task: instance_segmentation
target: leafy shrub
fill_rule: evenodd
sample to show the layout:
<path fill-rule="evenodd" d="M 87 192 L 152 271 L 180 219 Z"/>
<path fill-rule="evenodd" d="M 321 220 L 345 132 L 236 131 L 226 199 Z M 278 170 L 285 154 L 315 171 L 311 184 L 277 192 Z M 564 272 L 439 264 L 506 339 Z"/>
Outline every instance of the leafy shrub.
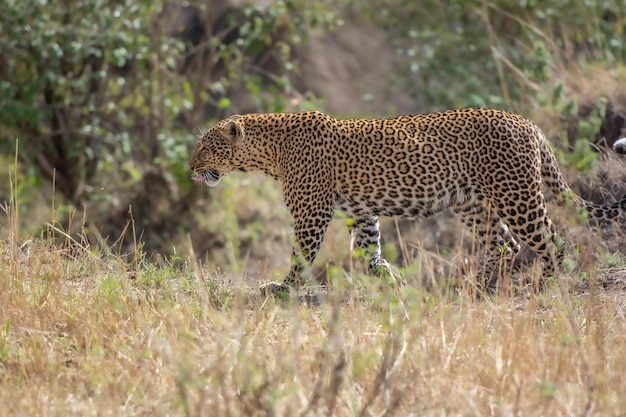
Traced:
<path fill-rule="evenodd" d="M 0 5 L 3 32 L 0 37 L 0 154 L 13 155 L 19 145 L 19 157 L 32 185 L 52 184 L 63 201 L 80 210 L 88 207 L 91 232 L 105 238 L 118 235 L 127 220 L 130 206 L 135 218 L 140 218 L 140 230 L 147 226 L 165 243 L 177 230 L 181 216 L 198 196 L 198 187 L 190 187 L 187 159 L 196 133 L 212 119 L 236 112 L 283 109 L 292 88 L 287 75 L 296 69 L 292 61 L 292 46 L 305 41 L 312 27 L 332 19 L 325 6 L 307 8 L 304 1 L 276 1 L 266 7 L 250 6 L 235 8 L 226 0 L 211 3 L 211 7 L 181 7 L 162 0 L 150 2 L 135 0 L 85 0 L 64 5 L 38 0 L 7 0 Z"/>

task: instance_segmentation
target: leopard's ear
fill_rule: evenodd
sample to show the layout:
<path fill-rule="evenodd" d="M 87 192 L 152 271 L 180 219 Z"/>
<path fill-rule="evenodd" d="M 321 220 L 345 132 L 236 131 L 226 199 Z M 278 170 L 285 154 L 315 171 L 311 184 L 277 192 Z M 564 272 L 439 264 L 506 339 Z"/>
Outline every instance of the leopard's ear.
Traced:
<path fill-rule="evenodd" d="M 244 132 L 243 128 L 241 124 L 234 120 L 230 120 L 224 125 L 223 130 L 225 137 L 229 139 L 232 144 L 235 144 L 243 140 L 244 136 Z"/>

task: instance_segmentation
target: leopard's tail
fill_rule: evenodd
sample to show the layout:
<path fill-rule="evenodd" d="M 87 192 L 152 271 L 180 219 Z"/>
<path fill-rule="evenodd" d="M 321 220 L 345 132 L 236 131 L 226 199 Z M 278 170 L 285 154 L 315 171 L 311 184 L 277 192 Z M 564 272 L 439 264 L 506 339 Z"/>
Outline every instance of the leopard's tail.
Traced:
<path fill-rule="evenodd" d="M 586 209 L 591 219 L 595 219 L 601 221 L 608 221 L 626 213 L 626 195 L 619 202 L 603 205 L 593 203 L 585 200 L 573 192 L 566 182 L 560 170 L 555 153 L 550 147 L 546 138 L 541 133 L 539 138 L 541 161 L 541 171 L 544 183 L 559 200 L 563 204 L 570 203 L 577 207 Z"/>

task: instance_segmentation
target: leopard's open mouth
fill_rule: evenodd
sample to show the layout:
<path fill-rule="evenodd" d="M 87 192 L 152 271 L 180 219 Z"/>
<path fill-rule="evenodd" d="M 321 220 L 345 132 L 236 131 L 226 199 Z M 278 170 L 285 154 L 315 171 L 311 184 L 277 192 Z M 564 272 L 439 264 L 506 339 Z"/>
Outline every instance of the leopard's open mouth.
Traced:
<path fill-rule="evenodd" d="M 204 182 L 208 186 L 213 187 L 219 184 L 220 178 L 220 174 L 215 171 L 208 170 L 198 174 L 194 175 L 192 178 L 193 181 L 200 182 Z"/>

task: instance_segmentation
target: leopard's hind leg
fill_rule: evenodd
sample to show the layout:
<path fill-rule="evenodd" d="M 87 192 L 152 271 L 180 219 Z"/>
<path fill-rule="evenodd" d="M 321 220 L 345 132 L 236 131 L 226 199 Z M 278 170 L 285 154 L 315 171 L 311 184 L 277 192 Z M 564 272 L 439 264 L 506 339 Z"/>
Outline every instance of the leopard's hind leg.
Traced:
<path fill-rule="evenodd" d="M 511 270 L 515 258 L 520 250 L 520 246 L 505 224 L 492 208 L 488 206 L 482 198 L 474 198 L 452 208 L 454 212 L 463 224 L 467 226 L 475 237 L 481 250 L 485 251 L 486 257 L 478 272 L 476 285 L 478 290 L 494 289 L 502 277 Z"/>

